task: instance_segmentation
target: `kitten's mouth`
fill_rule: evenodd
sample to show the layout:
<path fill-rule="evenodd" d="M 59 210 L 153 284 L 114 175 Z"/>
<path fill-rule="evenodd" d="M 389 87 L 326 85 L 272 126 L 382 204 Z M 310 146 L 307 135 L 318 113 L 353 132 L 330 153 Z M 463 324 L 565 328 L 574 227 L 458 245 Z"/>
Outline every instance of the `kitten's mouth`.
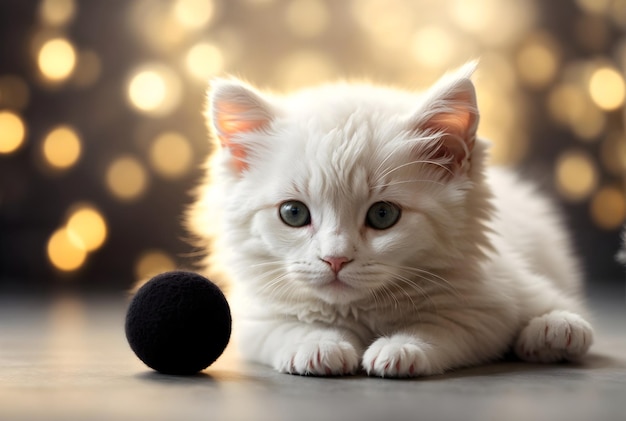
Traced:
<path fill-rule="evenodd" d="M 324 283 L 324 287 L 327 287 L 335 289 L 351 289 L 352 287 L 338 278 L 339 277 L 334 277 L 331 281 L 325 284 Z"/>

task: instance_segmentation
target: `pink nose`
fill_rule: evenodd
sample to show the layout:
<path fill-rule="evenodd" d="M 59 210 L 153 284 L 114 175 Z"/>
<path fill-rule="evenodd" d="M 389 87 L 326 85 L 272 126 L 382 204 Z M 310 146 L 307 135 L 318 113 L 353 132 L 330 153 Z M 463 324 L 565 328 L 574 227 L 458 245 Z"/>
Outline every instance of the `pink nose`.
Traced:
<path fill-rule="evenodd" d="M 321 259 L 330 266 L 334 273 L 338 273 L 344 266 L 346 264 L 350 262 L 351 260 L 346 257 L 340 256 L 342 257 L 328 256 Z"/>

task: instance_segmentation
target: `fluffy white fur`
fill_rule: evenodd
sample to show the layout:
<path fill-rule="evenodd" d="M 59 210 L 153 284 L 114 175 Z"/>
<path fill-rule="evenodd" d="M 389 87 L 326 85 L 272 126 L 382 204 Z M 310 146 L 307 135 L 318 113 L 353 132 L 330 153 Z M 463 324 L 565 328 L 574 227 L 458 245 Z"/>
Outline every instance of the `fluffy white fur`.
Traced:
<path fill-rule="evenodd" d="M 580 301 L 581 277 L 555 210 L 534 188 L 503 169 L 485 169 L 486 142 L 476 138 L 478 113 L 471 76 L 475 65 L 470 64 L 444 77 L 429 90 L 419 94 L 368 85 L 336 84 L 312 88 L 281 97 L 263 93 L 238 80 L 214 80 L 209 93 L 208 121 L 215 143 L 207 168 L 207 180 L 199 189 L 198 201 L 189 212 L 190 226 L 208 250 L 207 273 L 227 287 L 233 308 L 235 334 L 243 356 L 290 374 L 341 375 L 363 370 L 370 375 L 388 377 L 422 376 L 497 359 L 512 348 L 523 360 L 549 362 L 582 357 L 592 342 L 592 330 Z M 377 202 L 393 203 L 402 210 L 399 221 L 389 229 L 379 230 L 365 224 L 368 207 Z M 290 227 L 278 215 L 282 202 L 298 199 L 310 209 L 311 223 L 302 227 Z M 343 263 L 333 268 L 332 259 Z"/>

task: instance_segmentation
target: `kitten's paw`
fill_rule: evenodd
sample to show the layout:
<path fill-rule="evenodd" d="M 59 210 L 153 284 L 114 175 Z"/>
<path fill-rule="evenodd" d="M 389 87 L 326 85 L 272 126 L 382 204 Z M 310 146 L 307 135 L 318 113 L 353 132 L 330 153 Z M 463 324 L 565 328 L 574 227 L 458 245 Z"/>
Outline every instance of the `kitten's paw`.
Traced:
<path fill-rule="evenodd" d="M 359 355 L 354 347 L 350 342 L 343 340 L 321 339 L 317 340 L 308 340 L 287 348 L 283 351 L 274 366 L 278 371 L 291 374 L 324 376 L 339 375 L 346 375 L 355 373 L 358 368 L 359 362 Z"/>
<path fill-rule="evenodd" d="M 375 341 L 366 351 L 363 357 L 362 366 L 369 376 L 389 377 L 415 377 L 415 376 L 436 374 L 432 366 L 426 352 L 431 347 L 417 338 L 409 335 L 395 335 L 390 337 L 382 337 Z"/>
<path fill-rule="evenodd" d="M 566 311 L 557 310 L 532 319 L 529 323 L 521 332 L 517 340 L 515 351 L 519 358 L 527 361 L 547 363 L 565 360 L 574 360 L 582 356 L 586 353 L 593 341 L 593 330 L 590 324 L 579 315 Z"/>

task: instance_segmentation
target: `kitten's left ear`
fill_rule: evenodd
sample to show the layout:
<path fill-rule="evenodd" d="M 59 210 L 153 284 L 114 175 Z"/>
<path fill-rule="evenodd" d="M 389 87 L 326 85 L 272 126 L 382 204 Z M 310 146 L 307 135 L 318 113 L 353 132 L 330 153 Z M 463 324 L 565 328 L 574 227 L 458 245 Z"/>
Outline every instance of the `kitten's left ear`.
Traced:
<path fill-rule="evenodd" d="M 241 141 L 242 135 L 259 130 L 267 129 L 274 118 L 274 112 L 270 104 L 266 101 L 252 88 L 237 80 L 217 79 L 212 81 L 209 93 L 209 111 L 208 116 L 209 122 L 222 147 L 227 148 L 231 155 L 234 169 L 241 172 L 247 168 L 249 151 L 246 145 Z"/>
<path fill-rule="evenodd" d="M 450 169 L 454 172 L 465 168 L 474 146 L 479 117 L 474 86 L 470 78 L 476 67 L 476 62 L 470 62 L 455 72 L 447 75 L 440 79 L 428 93 L 422 108 L 412 120 L 413 130 L 423 133 L 438 133 L 442 135 L 432 152 L 433 158 L 450 158 Z"/>

